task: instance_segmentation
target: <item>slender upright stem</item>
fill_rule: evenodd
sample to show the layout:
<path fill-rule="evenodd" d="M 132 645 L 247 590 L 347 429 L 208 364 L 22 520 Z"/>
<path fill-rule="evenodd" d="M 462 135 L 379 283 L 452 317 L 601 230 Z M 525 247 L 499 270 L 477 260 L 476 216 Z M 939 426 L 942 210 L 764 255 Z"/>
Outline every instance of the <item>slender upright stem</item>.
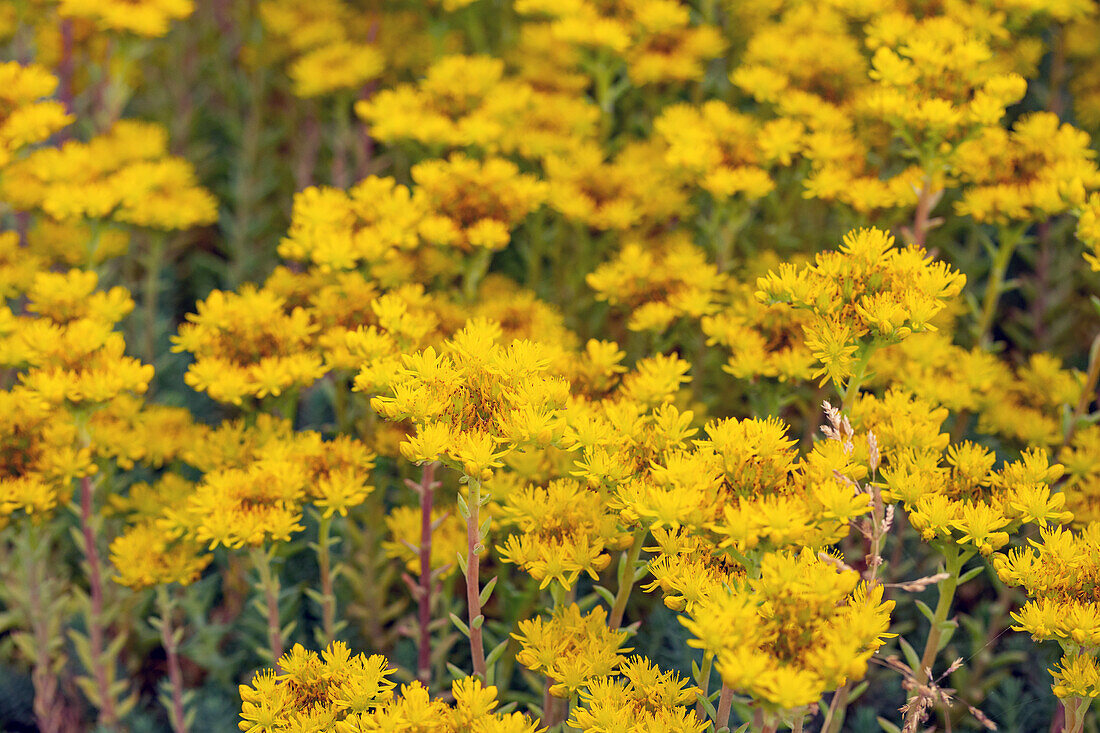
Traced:
<path fill-rule="evenodd" d="M 716 712 L 715 727 L 716 731 L 728 730 L 733 694 L 733 690 L 727 687 L 723 684 L 719 697 L 719 704 Z"/>
<path fill-rule="evenodd" d="M 842 397 L 842 410 L 849 413 L 855 401 L 858 396 L 860 387 L 866 375 L 868 365 L 872 355 L 877 348 L 874 344 L 866 345 L 863 355 L 855 367 Z"/>
<path fill-rule="evenodd" d="M 991 332 L 1000 297 L 1004 289 L 1006 274 L 1014 253 L 1023 233 L 1021 229 L 1004 227 L 1000 229 L 998 246 L 991 264 L 989 276 L 985 291 L 980 319 L 977 325 L 978 342 L 984 348 L 989 348 L 991 344 Z"/>
<path fill-rule="evenodd" d="M 912 232 L 913 243 L 921 248 L 925 247 L 928 233 L 932 228 L 931 213 L 940 197 L 931 190 L 932 183 L 930 175 L 926 175 L 922 182 L 914 217 Z"/>
<path fill-rule="evenodd" d="M 258 586 L 263 594 L 267 620 L 268 643 L 275 670 L 279 672 L 279 661 L 283 654 L 283 643 L 279 607 L 280 582 L 278 576 L 273 570 L 271 561 L 274 550 L 262 546 L 252 547 L 251 557 L 259 579 Z"/>
<path fill-rule="evenodd" d="M 597 106 L 601 113 L 599 129 L 600 140 L 605 142 L 610 138 L 614 124 L 614 108 L 616 99 L 612 91 L 613 76 L 615 71 L 607 55 L 602 53 L 593 63 L 590 71 L 594 84 L 593 92 Z"/>
<path fill-rule="evenodd" d="M 622 624 L 625 611 L 633 586 L 637 578 L 636 567 L 645 539 L 648 534 L 648 528 L 641 528 L 635 531 L 633 543 L 629 550 L 622 557 L 620 568 L 620 583 L 609 618 L 609 625 L 612 630 L 618 629 Z"/>
<path fill-rule="evenodd" d="M 707 717 L 703 708 L 703 701 L 709 696 L 709 685 L 713 665 L 714 655 L 709 652 L 704 652 L 702 665 L 700 669 L 698 684 L 700 692 L 698 698 L 695 708 L 696 717 L 702 721 L 706 721 Z"/>
<path fill-rule="evenodd" d="M 428 462 L 422 468 L 422 475 L 419 488 L 421 520 L 421 533 L 419 547 L 419 559 L 420 563 L 418 605 L 418 678 L 425 686 L 429 685 L 431 677 L 431 657 L 432 573 L 431 563 L 432 541 L 432 513 L 435 483 L 434 478 L 436 462 Z"/>
<path fill-rule="evenodd" d="M 466 588 L 468 609 L 469 637 L 474 675 L 485 681 L 487 671 L 482 630 L 483 617 L 481 612 L 480 591 L 480 554 L 481 548 L 480 523 L 481 481 L 470 477 L 468 481 L 469 492 L 467 522 Z"/>
<path fill-rule="evenodd" d="M 321 141 L 321 125 L 318 119 L 316 103 L 310 102 L 303 105 L 303 117 L 300 122 L 296 138 L 295 157 L 293 168 L 296 190 L 302 190 L 312 185 Z"/>
<path fill-rule="evenodd" d="M 331 643 L 335 638 L 336 597 L 334 591 L 334 579 L 331 564 L 331 528 L 333 520 L 333 514 L 319 518 L 317 553 L 321 584 L 321 596 L 322 628 L 326 642 Z"/>
<path fill-rule="evenodd" d="M 1062 701 L 1064 712 L 1064 722 L 1063 733 L 1082 733 L 1084 726 L 1087 711 L 1091 704 L 1091 699 L 1077 696 L 1067 698 Z"/>
<path fill-rule="evenodd" d="M 472 302 L 476 299 L 478 287 L 490 267 L 493 251 L 485 247 L 477 247 L 475 252 L 467 258 L 463 275 L 463 294 L 467 301 Z"/>
<path fill-rule="evenodd" d="M 1100 334 L 1093 341 L 1090 347 L 1088 368 L 1085 381 L 1080 393 L 1064 436 L 1063 446 L 1069 443 L 1090 406 L 1096 397 L 1097 387 L 1100 380 Z"/>
<path fill-rule="evenodd" d="M 160 618 L 160 629 L 162 645 L 165 651 L 170 690 L 170 704 L 168 708 L 169 719 L 174 733 L 187 733 L 187 724 L 183 699 L 184 687 L 181 667 L 178 653 L 179 643 L 178 633 L 171 622 L 176 605 L 167 586 L 161 584 L 155 589 Z"/>
<path fill-rule="evenodd" d="M 957 587 L 961 570 L 966 558 L 953 543 L 945 552 L 945 569 L 949 576 L 938 584 L 939 595 L 930 630 L 921 659 L 919 670 L 914 670 L 918 684 L 924 684 L 929 681 L 928 670 L 932 667 L 939 652 L 942 630 L 947 620 Z"/>
<path fill-rule="evenodd" d="M 53 646 L 51 642 L 51 622 L 53 614 L 51 600 L 43 595 L 47 592 L 46 564 L 49 553 L 48 537 L 41 538 L 35 537 L 37 527 L 28 526 L 23 545 L 26 555 L 23 562 L 27 587 L 28 616 L 32 627 L 35 655 L 32 672 L 32 682 L 34 690 L 33 710 L 39 730 L 45 733 L 58 733 L 62 730 L 63 702 L 59 694 L 57 676 L 54 671 Z"/>
<path fill-rule="evenodd" d="M 74 42 L 73 19 L 65 18 L 60 21 L 60 59 L 58 63 L 58 76 L 59 82 L 58 93 L 59 101 L 64 105 L 66 112 L 74 113 L 74 90 L 73 86 L 74 66 Z"/>
<path fill-rule="evenodd" d="M 348 158 L 349 138 L 352 134 L 349 116 L 351 112 L 352 99 L 342 95 L 337 97 L 333 110 L 335 121 L 335 128 L 331 153 L 332 157 L 331 172 L 333 186 L 343 189 L 347 188 L 349 184 Z"/>
<path fill-rule="evenodd" d="M 550 691 L 553 684 L 552 680 L 547 679 L 544 687 L 542 725 L 548 728 L 551 728 L 563 722 L 566 718 L 568 714 L 568 702 L 564 699 L 553 696 Z"/>
<path fill-rule="evenodd" d="M 88 569 L 89 594 L 91 607 L 88 622 L 89 646 L 94 668 L 93 674 L 99 700 L 98 724 L 110 730 L 117 727 L 118 720 L 114 705 L 114 694 L 111 689 L 110 678 L 104 662 L 114 663 L 106 658 L 105 630 L 103 624 L 104 604 L 102 566 L 94 523 L 95 517 L 91 477 L 85 476 L 80 479 L 80 513 L 85 557 Z"/>
<path fill-rule="evenodd" d="M 143 308 L 144 312 L 143 357 L 144 361 L 149 364 L 154 364 L 157 353 L 156 345 L 157 335 L 159 286 L 166 235 L 162 232 L 154 232 L 149 236 L 144 266 L 144 277 Z"/>
<path fill-rule="evenodd" d="M 837 733 L 842 725 L 845 711 L 849 702 L 850 684 L 846 682 L 834 692 L 831 701 L 821 728 L 821 733 Z"/>

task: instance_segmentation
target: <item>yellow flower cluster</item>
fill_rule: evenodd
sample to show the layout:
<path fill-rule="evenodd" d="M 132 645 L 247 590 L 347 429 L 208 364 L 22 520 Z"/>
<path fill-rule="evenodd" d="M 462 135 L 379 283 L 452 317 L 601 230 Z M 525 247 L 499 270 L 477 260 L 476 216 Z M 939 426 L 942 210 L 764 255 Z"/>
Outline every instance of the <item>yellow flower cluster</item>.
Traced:
<path fill-rule="evenodd" d="M 612 630 L 608 629 L 606 612 L 599 605 L 587 614 L 583 614 L 576 604 L 557 607 L 548 619 L 537 617 L 520 622 L 517 633 L 513 635 L 521 647 L 516 657 L 517 661 L 527 668 L 545 675 L 551 681 L 550 694 L 565 699 L 598 679 L 610 677 L 625 659 L 624 654 L 631 650 L 621 648 L 628 635 L 625 630 Z"/>
<path fill-rule="evenodd" d="M 869 591 L 852 569 L 839 571 L 807 549 L 799 553 L 765 555 L 761 561 L 759 577 L 734 580 L 729 590 L 697 603 L 684 623 L 694 638 L 688 643 L 713 655 L 725 685 L 736 691 L 742 691 L 778 710 L 792 710 L 817 703 L 823 693 L 864 675 L 869 658 L 886 640 L 893 601 L 882 601 L 882 586 Z"/>
<path fill-rule="evenodd" d="M 1100 187 L 1100 173 L 1088 134 L 1067 124 L 1061 124 L 1057 116 L 1050 113 L 1033 113 L 1018 120 L 1010 131 L 998 126 L 985 127 L 979 136 L 960 145 L 956 153 L 956 171 L 966 187 L 956 207 L 959 214 L 972 216 L 976 221 L 1001 223 L 1042 220 L 1064 212 L 1071 206 L 1069 198 Z"/>
<path fill-rule="evenodd" d="M 368 177 L 347 191 L 331 188 L 310 187 L 295 195 L 291 223 L 286 237 L 280 242 L 279 253 L 284 259 L 307 263 L 323 272 L 348 270 L 387 262 L 418 246 L 417 227 L 428 212 L 421 192 L 414 193 L 390 178 Z"/>
<path fill-rule="evenodd" d="M 529 174 L 522 174 L 514 163 L 497 157 L 478 161 L 459 154 L 455 154 L 446 160 L 428 160 L 412 167 L 411 176 L 426 200 L 430 213 L 420 224 L 421 235 L 431 243 L 458 248 L 464 251 L 482 249 L 491 251 L 505 248 L 509 244 L 511 231 L 546 200 L 546 184 Z"/>
<path fill-rule="evenodd" d="M 569 220 L 599 231 L 613 230 L 628 231 L 649 225 L 683 212 L 688 205 L 681 183 L 673 170 L 654 166 L 652 158 L 660 152 L 650 143 L 635 143 L 626 145 L 608 160 L 602 149 L 594 144 L 579 145 L 565 153 L 549 155 L 544 160 L 545 175 L 549 187 L 547 204 Z"/>
<path fill-rule="evenodd" d="M 403 366 L 388 376 L 389 394 L 372 398 L 371 406 L 388 420 L 409 420 L 416 430 L 400 447 L 406 459 L 418 463 L 441 460 L 459 469 L 465 476 L 478 481 L 490 479 L 508 453 L 523 445 L 548 445 L 560 439 L 561 421 L 558 412 L 568 392 L 567 382 L 549 373 L 549 361 L 538 344 L 523 340 L 501 346 L 499 325 L 485 321 L 471 322 L 437 351 L 432 347 L 403 357 Z M 379 377 L 367 366 L 356 378 L 357 387 L 368 389 Z"/>
<path fill-rule="evenodd" d="M 287 309 L 283 300 L 270 291 L 247 286 L 238 293 L 215 291 L 197 305 L 197 312 L 189 315 L 173 340 L 173 350 L 190 352 L 196 360 L 189 366 L 185 379 L 189 386 L 209 394 L 213 399 L 240 405 L 245 397 L 277 397 L 286 391 L 308 386 L 325 373 L 320 356 L 311 348 L 311 339 L 317 328 L 302 308 Z"/>
<path fill-rule="evenodd" d="M 390 678 L 395 671 L 383 656 L 352 655 L 346 644 L 334 641 L 320 655 L 297 645 L 279 660 L 279 673 L 269 669 L 258 672 L 249 685 L 241 685 L 242 708 L 239 729 L 245 733 L 287 733 L 310 730 L 330 730 L 339 733 L 364 733 L 368 731 L 421 731 L 425 733 L 534 733 L 537 727 L 520 713 L 497 713 L 497 688 L 483 685 L 477 678 L 458 679 L 452 685 L 453 705 L 430 697 L 428 692 L 418 681 L 402 686 L 398 695 L 393 695 L 396 684 Z"/>
<path fill-rule="evenodd" d="M 716 294 L 724 286 L 724 277 L 709 264 L 703 252 L 683 239 L 671 241 L 664 251 L 635 242 L 626 244 L 615 259 L 605 263 L 587 276 L 587 282 L 601 300 L 630 310 L 629 329 L 637 331 L 662 331 L 679 318 L 697 319 L 710 314 L 716 309 Z"/>
<path fill-rule="evenodd" d="M 194 10 L 193 0 L 106 0 L 59 0 L 58 11 L 62 18 L 87 19 L 104 31 L 129 33 L 148 38 L 160 37 L 166 34 L 172 21 L 181 20 L 190 16 Z"/>
<path fill-rule="evenodd" d="M 783 119 L 770 121 L 762 125 L 753 117 L 736 111 L 721 101 L 711 100 L 698 107 L 690 105 L 678 105 L 667 108 L 654 122 L 655 131 L 667 144 L 665 163 L 687 176 L 691 182 L 721 201 L 739 195 L 748 200 L 761 199 L 773 190 L 774 183 L 769 173 L 769 168 L 791 165 L 792 159 L 799 151 L 804 130 L 799 122 Z"/>
<path fill-rule="evenodd" d="M 28 311 L 38 315 L 19 317 L 9 323 L 0 351 L 5 366 L 22 368 L 19 378 L 28 396 L 49 404 L 95 407 L 127 392 L 144 393 L 153 375 L 153 368 L 125 354 L 125 341 L 115 326 L 134 306 L 125 289 L 116 287 L 106 292 L 96 290 L 98 279 L 94 271 L 71 270 L 66 273 L 38 273 L 28 295 Z"/>
<path fill-rule="evenodd" d="M 275 47 L 286 45 L 286 55 L 291 57 L 288 69 L 295 95 L 306 99 L 342 93 L 353 95 L 367 82 L 379 76 L 386 66 L 386 58 L 376 44 L 369 42 L 372 37 L 371 23 L 341 1 L 335 0 L 305 4 L 280 0 L 264 0 L 259 8 L 264 27 L 273 37 Z"/>
<path fill-rule="evenodd" d="M 0 403 L 4 407 L 0 421 L 0 434 L 7 449 L 2 454 L 3 462 L 0 466 L 0 515 L 6 523 L 11 516 L 21 511 L 29 515 L 39 515 L 53 510 L 65 497 L 63 493 L 73 479 L 92 474 L 96 471 L 90 448 L 76 449 L 77 431 L 73 423 L 50 411 L 48 406 L 23 389 L 0 390 Z"/>
<path fill-rule="evenodd" d="M 532 486 L 509 493 L 502 508 L 503 524 L 516 529 L 498 549 L 502 561 L 518 565 L 538 581 L 543 589 L 553 581 L 567 590 L 573 587 L 582 571 L 595 581 L 612 560 L 609 551 L 626 549 L 631 543 L 630 534 L 619 528 L 616 515 L 608 511 L 606 501 L 574 480 L 563 479 L 550 482 L 546 488 Z"/>
<path fill-rule="evenodd" d="M 737 379 L 753 379 L 759 377 L 776 378 L 780 381 L 800 382 L 809 380 L 814 372 L 815 358 L 805 343 L 804 328 L 811 323 L 813 316 L 808 311 L 788 309 L 785 304 L 767 305 L 756 299 L 752 283 L 730 280 L 719 309 L 711 315 L 704 316 L 700 322 L 700 328 L 707 337 L 707 346 L 719 345 L 729 350 L 730 356 L 722 369 Z"/>
<path fill-rule="evenodd" d="M 213 196 L 198 184 L 192 166 L 186 161 L 168 154 L 166 130 L 158 125 L 127 120 L 116 123 L 110 130 L 86 143 L 70 141 L 58 148 L 44 148 L 9 166 L 0 184 L 0 192 L 13 207 L 22 211 L 41 210 L 54 219 L 64 222 L 74 221 L 113 222 L 162 230 L 185 229 L 216 221 L 217 207 Z M 89 246 L 89 256 L 96 250 L 94 240 Z"/>
<path fill-rule="evenodd" d="M 585 706 L 575 709 L 569 721 L 570 726 L 590 733 L 700 733 L 708 728 L 708 723 L 699 719 L 687 706 L 696 697 L 697 691 L 672 672 L 664 672 L 644 657 L 633 656 L 621 663 L 615 675 L 593 680 L 581 694 Z"/>
<path fill-rule="evenodd" d="M 370 99 L 357 103 L 356 112 L 367 122 L 374 137 L 385 142 L 412 141 L 433 150 L 466 147 L 475 147 L 493 153 L 518 154 L 531 158 L 570 150 L 581 140 L 591 138 L 595 133 L 598 110 L 589 103 L 553 89 L 542 89 L 520 80 L 505 77 L 503 60 L 484 56 L 449 55 L 436 60 L 417 84 L 404 84 L 382 90 Z"/>
<path fill-rule="evenodd" d="M 609 57 L 625 65 L 629 77 L 637 86 L 697 81 L 704 71 L 706 62 L 721 55 L 727 43 L 712 25 L 692 24 L 689 9 L 674 0 L 628 0 L 619 4 L 585 0 L 575 2 L 557 3 L 544 0 L 522 0 L 515 5 L 519 12 L 548 18 L 547 31 L 555 41 L 595 57 L 594 63 L 607 63 Z"/>
<path fill-rule="evenodd" d="M 208 465 L 202 480 L 187 497 L 186 504 L 171 512 L 160 522 L 162 528 L 194 533 L 196 540 L 213 548 L 222 545 L 232 548 L 261 546 L 268 541 L 285 541 L 302 529 L 303 505 L 312 501 L 323 517 L 346 516 L 349 509 L 362 504 L 374 488 L 369 482 L 369 473 L 373 465 L 373 454 L 359 441 L 345 437 L 323 442 L 319 434 L 311 431 L 291 432 L 288 423 L 270 422 L 250 428 L 231 422 L 208 437 L 208 442 L 222 444 L 229 454 L 212 465 Z"/>
<path fill-rule="evenodd" d="M 878 229 L 864 229 L 847 234 L 839 251 L 819 254 L 812 265 L 801 268 L 788 263 L 758 281 L 757 298 L 766 304 L 789 303 L 792 307 L 809 310 L 814 320 L 804 326 L 806 344 L 821 366 L 813 375 L 840 386 L 852 377 L 860 381 L 871 354 L 879 346 L 901 341 L 912 333 L 936 329 L 931 321 L 963 287 L 966 278 L 945 263 L 930 260 L 922 248 L 916 247 L 895 248 L 893 237 Z"/>
<path fill-rule="evenodd" d="M 1006 463 L 999 471 L 993 469 L 997 457 L 990 451 L 969 441 L 949 446 L 943 456 L 935 449 L 904 449 L 895 455 L 882 474 L 888 500 L 902 502 L 910 509 L 909 520 L 927 541 L 945 539 L 986 555 L 1008 543 L 1010 535 L 1023 524 L 1056 525 L 1070 521 L 1073 515 L 1065 510 L 1066 494 L 1052 490 L 1051 486 L 1064 472 L 1060 464 L 1051 465 L 1044 451 L 1027 450 L 1020 460 Z"/>
<path fill-rule="evenodd" d="M 0 63 L 0 143 L 0 171 L 10 164 L 18 152 L 28 146 L 43 142 L 53 134 L 71 123 L 73 118 L 59 101 L 44 99 L 54 94 L 58 83 L 56 78 L 45 69 L 33 64 L 25 66 L 13 61 Z"/>
<path fill-rule="evenodd" d="M 1096 589 L 1100 567 L 1100 525 L 1092 523 L 1079 533 L 1056 527 L 1041 529 L 1041 541 L 1030 540 L 1031 547 L 1016 548 L 994 558 L 994 566 L 1001 580 L 1009 585 L 1022 587 L 1029 599 L 1012 617 L 1016 622 L 1015 630 L 1029 633 L 1036 641 L 1057 640 L 1065 653 L 1058 669 L 1051 670 L 1054 679 L 1053 692 L 1060 698 L 1072 697 L 1095 698 L 1100 692 L 1100 672 L 1096 659 L 1096 649 L 1100 639 L 1100 621 L 1096 609 Z"/>

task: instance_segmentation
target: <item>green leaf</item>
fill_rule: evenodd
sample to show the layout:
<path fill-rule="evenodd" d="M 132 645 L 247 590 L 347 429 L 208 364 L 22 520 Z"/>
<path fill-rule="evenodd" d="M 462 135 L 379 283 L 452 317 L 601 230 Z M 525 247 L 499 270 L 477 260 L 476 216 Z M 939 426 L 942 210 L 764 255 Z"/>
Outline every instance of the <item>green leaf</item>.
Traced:
<path fill-rule="evenodd" d="M 494 575 L 486 584 L 479 595 L 479 602 L 481 606 L 484 606 L 488 601 L 492 594 L 497 582 L 498 577 Z"/>
<path fill-rule="evenodd" d="M 934 623 L 934 613 L 928 605 L 917 598 L 914 602 L 917 607 L 923 615 L 927 618 L 930 623 Z"/>
<path fill-rule="evenodd" d="M 869 687 L 869 682 L 865 680 L 850 691 L 848 698 L 849 705 L 862 695 Z"/>
<path fill-rule="evenodd" d="M 593 587 L 594 592 L 598 594 L 609 606 L 614 606 L 615 598 L 613 594 L 606 588 L 599 585 Z"/>
<path fill-rule="evenodd" d="M 467 639 L 470 635 L 470 628 L 453 612 L 449 614 L 451 620 L 454 624 L 462 633 Z"/>
<path fill-rule="evenodd" d="M 876 719 L 883 731 L 887 733 L 901 733 L 900 727 L 880 716 L 876 718 Z"/>
<path fill-rule="evenodd" d="M 903 652 L 906 662 L 913 671 L 919 673 L 920 669 L 920 657 L 908 641 L 902 637 L 898 637 L 899 644 Z"/>
<path fill-rule="evenodd" d="M 957 585 L 961 585 L 976 577 L 986 570 L 986 565 L 980 565 L 960 575 Z"/>
<path fill-rule="evenodd" d="M 486 664 L 490 666 L 495 665 L 497 661 L 501 658 L 508 645 L 508 639 L 505 639 L 490 651 L 486 658 Z"/>
<path fill-rule="evenodd" d="M 937 653 L 938 653 L 945 649 L 950 642 L 958 625 L 953 621 L 945 621 L 941 638 L 939 643 L 937 646 Z"/>

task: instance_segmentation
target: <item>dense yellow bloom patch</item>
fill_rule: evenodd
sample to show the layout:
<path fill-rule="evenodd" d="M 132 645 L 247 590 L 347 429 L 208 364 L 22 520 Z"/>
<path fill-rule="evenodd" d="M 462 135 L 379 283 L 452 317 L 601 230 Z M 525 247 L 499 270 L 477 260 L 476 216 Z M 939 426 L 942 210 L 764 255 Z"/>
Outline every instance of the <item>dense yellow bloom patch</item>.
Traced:
<path fill-rule="evenodd" d="M 0 74 L 0 612 L 5 624 L 0 666 L 31 674 L 35 725 L 51 733 L 86 724 L 110 731 L 160 724 L 158 698 L 175 733 L 224 722 L 197 718 L 192 686 L 242 680 L 239 726 L 246 733 L 678 733 L 840 730 L 875 717 L 906 732 L 974 718 L 1009 716 L 1004 702 L 1031 695 L 1036 653 L 986 657 L 1007 626 L 1063 649 L 1050 671 L 1065 733 L 1083 733 L 1100 681 L 1097 575 L 1100 541 L 1100 299 L 1100 198 L 1097 9 L 1093 0 L 946 0 L 940 3 L 782 0 L 424 0 L 420 2 L 117 0 L 1 1 Z M 1027 597 L 994 600 L 984 567 Z"/>
<path fill-rule="evenodd" d="M 498 343 L 500 328 L 489 321 L 472 322 L 437 351 L 432 347 L 403 358 L 403 366 L 389 377 L 389 394 L 372 398 L 372 407 L 389 420 L 411 420 L 416 432 L 401 445 L 401 453 L 413 462 L 442 460 L 455 466 L 467 476 L 476 480 L 488 480 L 508 453 L 521 445 L 547 445 L 559 439 L 562 423 L 557 413 L 567 394 L 567 383 L 548 372 L 549 362 L 537 344 L 520 340 L 503 347 Z M 362 371 L 356 379 L 357 385 L 371 385 L 369 370 Z"/>
<path fill-rule="evenodd" d="M 878 346 L 901 341 L 913 333 L 935 329 L 932 320 L 963 287 L 966 278 L 945 263 L 928 260 L 923 250 L 917 247 L 895 248 L 893 237 L 879 230 L 870 229 L 848 233 L 839 251 L 819 254 L 812 265 L 802 268 L 787 264 L 759 279 L 757 298 L 765 303 L 790 303 L 792 307 L 809 310 L 815 319 L 804 326 L 806 343 L 821 366 L 812 376 L 841 385 L 859 369 L 859 364 Z"/>
<path fill-rule="evenodd" d="M 729 590 L 697 603 L 684 622 L 694 638 L 689 644 L 715 655 L 718 669 L 726 685 L 780 709 L 792 709 L 816 703 L 824 692 L 842 684 L 849 678 L 858 679 L 865 673 L 867 661 L 886 638 L 892 601 L 882 601 L 882 587 L 868 591 L 853 570 L 837 571 L 808 550 L 798 554 L 768 554 L 762 559 L 759 578 L 736 581 Z"/>
<path fill-rule="evenodd" d="M 58 148 L 44 148 L 9 166 L 0 185 L 0 192 L 18 210 L 41 210 L 58 221 L 109 221 L 162 230 L 184 229 L 215 221 L 217 204 L 211 194 L 198 185 L 192 166 L 185 160 L 168 155 L 167 131 L 157 125 L 122 120 L 105 133 L 85 143 L 71 141 Z"/>

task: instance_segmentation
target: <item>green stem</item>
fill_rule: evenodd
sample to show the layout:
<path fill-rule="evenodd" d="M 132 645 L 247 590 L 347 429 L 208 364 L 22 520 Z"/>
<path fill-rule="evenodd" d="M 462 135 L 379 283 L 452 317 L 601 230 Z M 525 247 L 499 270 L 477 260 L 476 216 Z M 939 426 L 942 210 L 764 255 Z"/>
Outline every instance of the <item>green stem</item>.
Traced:
<path fill-rule="evenodd" d="M 827 713 L 821 728 L 821 733 L 838 733 L 843 723 L 847 706 L 849 701 L 850 684 L 846 682 L 835 691 L 830 703 Z"/>
<path fill-rule="evenodd" d="M 188 729 L 186 718 L 184 700 L 184 685 L 178 651 L 180 638 L 180 633 L 172 626 L 172 616 L 175 609 L 175 603 L 167 586 L 163 584 L 156 586 L 156 595 L 162 644 L 166 654 L 170 691 L 170 697 L 165 702 L 172 728 L 174 733 L 185 733 Z"/>
<path fill-rule="evenodd" d="M 962 567 L 969 555 L 961 553 L 958 547 L 952 542 L 945 548 L 945 571 L 949 576 L 938 584 L 938 600 L 928 637 L 921 659 L 919 670 L 914 670 L 918 684 L 925 684 L 930 680 L 929 671 L 933 665 L 939 652 L 943 632 L 957 588 Z"/>
<path fill-rule="evenodd" d="M 1065 721 L 1063 733 L 1082 733 L 1085 722 L 1085 715 L 1092 701 L 1090 698 L 1074 697 L 1063 699 L 1063 703 L 1065 714 Z"/>
<path fill-rule="evenodd" d="M 1097 386 L 1100 381 L 1100 334 L 1093 341 L 1090 347 L 1088 368 L 1084 385 L 1080 391 L 1078 399 L 1065 430 L 1063 445 L 1067 445 L 1082 422 L 1096 396 Z"/>
<path fill-rule="evenodd" d="M 463 275 L 463 294 L 468 303 L 476 300 L 478 287 L 488 270 L 491 262 L 493 251 L 484 247 L 477 247 L 475 252 L 468 258 Z"/>
<path fill-rule="evenodd" d="M 89 587 L 90 608 L 87 620 L 89 641 L 93 670 L 89 670 L 94 678 L 98 699 L 98 725 L 111 731 L 118 728 L 118 717 L 115 706 L 115 696 L 106 664 L 115 661 L 107 656 L 106 629 L 104 623 L 104 592 L 101 560 L 98 548 L 98 519 L 93 503 L 94 493 L 92 480 L 88 475 L 80 478 L 80 517 Z"/>
<path fill-rule="evenodd" d="M 423 465 L 421 482 L 418 487 L 421 519 L 419 553 L 420 573 L 417 599 L 418 607 L 418 678 L 426 687 L 430 685 L 431 677 L 431 638 L 432 580 L 431 558 L 432 546 L 432 511 L 434 500 L 434 490 L 438 485 L 434 478 L 437 463 L 430 462 Z"/>
<path fill-rule="evenodd" d="M 331 529 L 334 518 L 331 514 L 327 516 L 322 515 L 319 520 L 317 549 L 318 561 L 321 583 L 321 594 L 322 628 L 326 643 L 330 643 L 335 640 L 335 628 L 336 598 L 334 592 L 334 577 L 331 565 Z"/>
<path fill-rule="evenodd" d="M 335 121 L 335 131 L 333 137 L 331 168 L 331 175 L 333 186 L 340 189 L 346 189 L 349 185 L 348 159 L 349 139 L 352 133 L 351 129 L 350 116 L 354 100 L 353 95 L 343 94 L 336 98 L 333 110 Z"/>
<path fill-rule="evenodd" d="M 283 643 L 279 607 L 280 582 L 277 573 L 273 572 L 272 563 L 274 552 L 274 547 L 268 548 L 258 546 L 251 549 L 251 558 L 258 575 L 257 589 L 263 594 L 263 599 L 266 615 L 269 652 L 276 672 L 280 672 L 279 661 L 283 654 Z"/>
<path fill-rule="evenodd" d="M 24 580 L 27 590 L 27 615 L 31 624 L 34 646 L 32 681 L 34 692 L 33 709 L 36 722 L 43 733 L 60 733 L 63 727 L 64 709 L 59 690 L 57 668 L 59 660 L 57 649 L 63 644 L 59 638 L 60 622 L 57 612 L 58 604 L 52 596 L 50 577 L 47 570 L 50 554 L 51 540 L 48 527 L 40 527 L 26 520 L 26 531 L 19 537 L 17 548 L 22 556 L 19 560 L 25 573 Z"/>
<path fill-rule="evenodd" d="M 609 625 L 612 630 L 618 629 L 622 624 L 625 611 L 633 586 L 637 578 L 636 567 L 645 539 L 648 535 L 648 528 L 640 528 L 635 531 L 633 543 L 629 550 L 622 557 L 619 573 L 620 579 L 619 586 L 609 618 Z"/>
<path fill-rule="evenodd" d="M 343 373 L 337 371 L 332 374 L 334 392 L 333 393 L 333 405 L 336 433 L 341 434 L 349 434 L 353 426 L 348 421 L 349 412 L 348 408 L 349 396 L 348 382 Z"/>
<path fill-rule="evenodd" d="M 162 232 L 153 232 L 149 239 L 144 265 L 144 290 L 143 294 L 144 328 L 143 359 L 148 364 L 155 364 L 157 340 L 158 304 L 160 277 L 167 235 Z"/>
<path fill-rule="evenodd" d="M 697 682 L 700 691 L 695 708 L 696 717 L 702 721 L 707 719 L 703 707 L 703 701 L 709 696 L 709 686 L 713 665 L 714 654 L 708 652 L 704 652 L 702 664 Z"/>
<path fill-rule="evenodd" d="M 595 100 L 601 115 L 599 131 L 601 142 L 605 142 L 610 138 L 614 125 L 614 109 L 617 95 L 613 90 L 613 79 L 615 71 L 612 60 L 607 53 L 602 52 L 590 63 L 589 72 L 593 79 Z"/>
<path fill-rule="evenodd" d="M 1014 253 L 1023 236 L 1023 226 L 1014 228 L 1000 227 L 998 247 L 992 262 L 984 296 L 980 319 L 976 327 L 979 344 L 987 350 L 991 345 L 991 331 L 999 300 L 1004 290 L 1006 272 Z"/>
<path fill-rule="evenodd" d="M 850 413 L 852 407 L 858 395 L 861 384 L 865 378 L 868 365 L 873 354 L 877 349 L 876 344 L 868 344 L 864 349 L 863 355 L 853 371 L 843 395 L 842 400 L 842 411 Z"/>

